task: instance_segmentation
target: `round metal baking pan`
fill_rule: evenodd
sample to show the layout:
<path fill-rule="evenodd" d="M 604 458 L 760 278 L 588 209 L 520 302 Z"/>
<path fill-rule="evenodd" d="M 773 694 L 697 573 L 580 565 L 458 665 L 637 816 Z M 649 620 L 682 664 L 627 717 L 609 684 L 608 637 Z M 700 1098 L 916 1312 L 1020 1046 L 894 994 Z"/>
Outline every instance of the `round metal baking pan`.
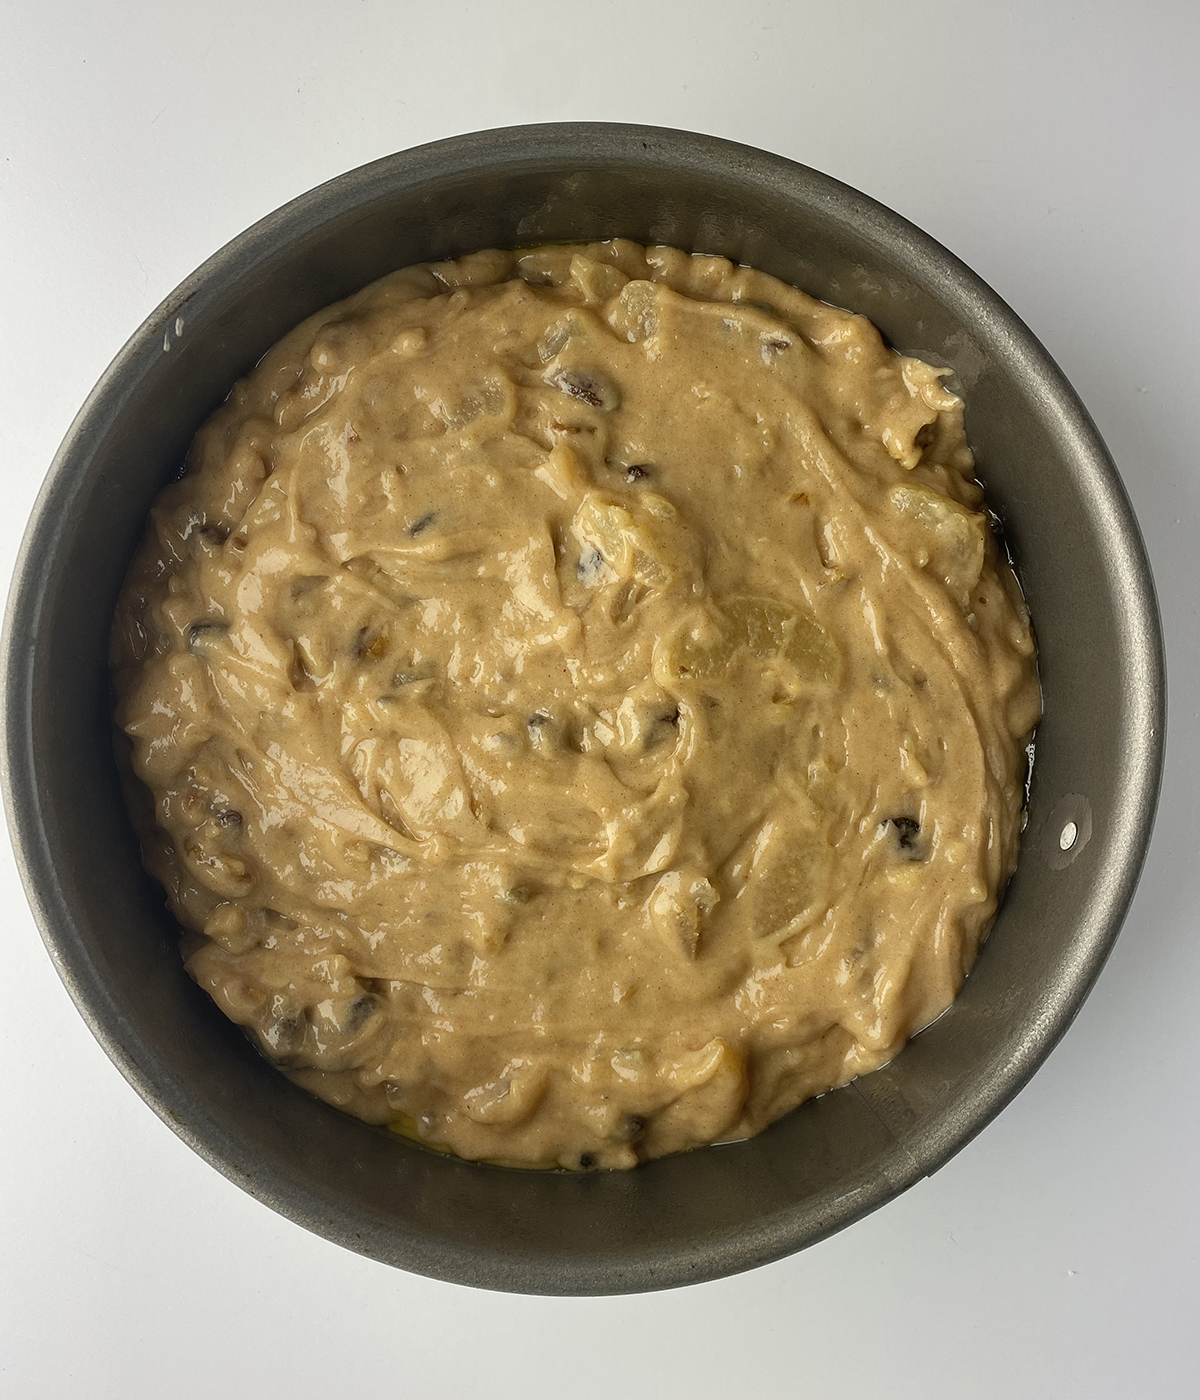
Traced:
<path fill-rule="evenodd" d="M 134 1087 L 184 1140 L 233 1181 L 294 1221 L 370 1257 L 445 1280 L 537 1294 L 611 1293 L 661 1288 L 731 1274 L 800 1249 L 863 1216 L 945 1162 L 1013 1098 L 1068 1027 L 1111 948 L 1135 887 L 1150 835 L 1162 764 L 1165 712 L 1162 643 L 1150 571 L 1134 517 L 1112 461 L 1076 394 L 1030 331 L 970 269 L 901 217 L 823 174 L 761 151 L 690 133 L 629 125 L 557 124 L 479 132 L 396 154 L 333 180 L 265 218 L 202 265 L 138 330 L 105 373 L 70 429 L 42 490 L 19 557 L 5 624 L 5 798 L 22 878 L 55 965 L 92 1030 Z M 955 1005 L 886 1068 L 803 1106 L 754 1139 L 654 1162 L 627 1173 L 528 1173 L 466 1163 L 392 1139 L 309 1098 L 270 1067 L 185 975 L 161 893 L 143 872 L 112 755 L 106 651 L 112 608 L 153 497 L 178 471 L 197 426 L 273 342 L 305 316 L 397 267 L 480 248 L 619 236 L 730 256 L 872 318 L 896 348 L 951 367 L 968 403 L 967 428 L 992 505 L 1000 512 L 1036 625 L 1045 702 L 1021 859 L 989 941 Z"/>

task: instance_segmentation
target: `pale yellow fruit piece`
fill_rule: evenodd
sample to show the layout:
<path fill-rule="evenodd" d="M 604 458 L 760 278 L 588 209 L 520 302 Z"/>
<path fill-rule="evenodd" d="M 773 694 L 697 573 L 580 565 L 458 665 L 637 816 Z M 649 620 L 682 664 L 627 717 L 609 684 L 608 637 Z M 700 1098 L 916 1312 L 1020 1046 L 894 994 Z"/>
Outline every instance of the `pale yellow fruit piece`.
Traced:
<path fill-rule="evenodd" d="M 630 511 L 592 491 L 585 497 L 572 522 L 572 531 L 579 540 L 597 551 L 620 578 L 627 579 L 633 577 L 635 556 L 639 546 L 639 538 L 634 517 Z"/>
<path fill-rule="evenodd" d="M 624 581 L 634 579 L 650 587 L 662 587 L 671 580 L 671 551 L 661 524 L 638 518 L 625 506 L 597 492 L 588 492 L 572 520 L 571 531 L 581 543 L 597 551 L 618 578 Z"/>
<path fill-rule="evenodd" d="M 657 331 L 660 317 L 659 306 L 663 291 L 652 282 L 638 279 L 627 282 L 605 313 L 605 319 L 614 331 L 629 342 L 639 342 L 647 339 Z"/>
<path fill-rule="evenodd" d="M 380 999 L 358 988 L 350 995 L 323 998 L 312 1006 L 309 1013 L 310 1027 L 306 1037 L 303 1057 L 314 1066 L 330 1071 L 339 1071 L 355 1067 L 363 1061 L 366 1043 L 387 1023 L 387 1012 Z"/>
<path fill-rule="evenodd" d="M 783 651 L 789 639 L 790 627 L 796 616 L 794 609 L 774 599 L 758 597 L 736 597 L 728 600 L 723 606 L 732 626 L 736 645 L 745 645 L 755 657 L 765 659 Z"/>
<path fill-rule="evenodd" d="M 918 485 L 903 484 L 893 487 L 889 494 L 892 503 L 916 533 L 919 547 L 915 562 L 943 581 L 960 606 L 967 607 L 972 590 L 978 585 L 984 562 L 986 522 L 984 516 L 971 511 L 932 489 Z"/>
<path fill-rule="evenodd" d="M 704 918 L 719 901 L 720 895 L 699 869 L 665 871 L 659 878 L 647 903 L 647 912 L 652 926 L 671 946 L 692 959 L 696 956 Z"/>
<path fill-rule="evenodd" d="M 587 492 L 589 484 L 584 463 L 577 453 L 565 443 L 557 443 L 546 459 L 535 471 L 534 475 L 548 486 L 562 500 L 566 501 L 578 498 Z"/>
<path fill-rule="evenodd" d="M 784 655 L 796 668 L 803 680 L 812 683 L 836 684 L 841 674 L 842 660 L 840 651 L 828 632 L 808 614 L 798 613 Z"/>
<path fill-rule="evenodd" d="M 245 910 L 239 905 L 226 902 L 217 905 L 205 922 L 204 934 L 229 952 L 236 955 L 246 951 L 258 942 L 257 934 L 250 926 Z"/>
<path fill-rule="evenodd" d="M 803 683 L 835 683 L 841 671 L 841 655 L 832 638 L 811 614 L 774 599 L 758 597 L 734 597 L 723 603 L 724 624 L 708 620 L 686 629 L 678 639 L 673 656 L 675 674 L 703 682 L 724 679 L 739 650 L 745 649 L 758 659 L 784 658 L 795 667 Z"/>
<path fill-rule="evenodd" d="M 763 938 L 795 932 L 824 907 L 833 854 L 826 840 L 818 833 L 798 832 L 776 839 L 768 827 L 766 840 L 762 841 L 743 893 L 750 900 L 752 921 L 757 936 Z"/>
<path fill-rule="evenodd" d="M 676 640 L 669 659 L 670 680 L 685 678 L 700 682 L 720 681 L 726 677 L 739 643 L 736 633 L 730 629 L 721 627 L 712 617 L 704 615 L 687 624 Z"/>
<path fill-rule="evenodd" d="M 216 847 L 203 839 L 192 839 L 183 842 L 183 854 L 192 875 L 203 885 L 215 893 L 228 899 L 245 895 L 255 883 L 255 874 L 249 862 Z"/>

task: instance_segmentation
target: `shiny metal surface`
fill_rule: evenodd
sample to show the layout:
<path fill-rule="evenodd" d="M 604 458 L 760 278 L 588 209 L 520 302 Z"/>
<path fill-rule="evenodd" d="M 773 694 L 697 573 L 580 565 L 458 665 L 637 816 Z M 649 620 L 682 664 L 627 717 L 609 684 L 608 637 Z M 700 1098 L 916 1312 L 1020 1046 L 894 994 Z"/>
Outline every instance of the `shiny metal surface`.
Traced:
<path fill-rule="evenodd" d="M 1165 704 L 1161 636 L 1150 574 L 1136 523 L 1114 467 L 1082 405 L 1032 334 L 971 271 L 901 218 L 834 180 L 775 156 L 690 133 L 617 125 L 562 124 L 477 133 L 405 152 L 349 173 L 280 209 L 212 257 L 153 314 L 108 368 L 67 435 L 40 496 L 19 559 L 5 625 L 5 800 L 26 888 L 55 965 L 92 1030 L 133 1085 L 182 1138 L 234 1181 L 287 1216 L 344 1245 L 403 1268 L 478 1286 L 542 1293 L 607 1293 L 662 1288 L 731 1273 L 794 1251 L 853 1221 L 936 1168 L 980 1130 L 1023 1085 L 1068 1026 L 1110 950 L 1131 897 L 1150 836 L 1162 762 Z M 968 400 L 967 427 L 992 504 L 1001 511 L 1038 632 L 1045 699 L 1023 854 L 992 936 L 955 1006 L 882 1071 L 803 1107 L 751 1142 L 700 1151 L 621 1174 L 528 1174 L 452 1161 L 386 1137 L 310 1099 L 275 1073 L 184 975 L 161 895 L 143 873 L 119 789 L 110 741 L 106 641 L 113 602 L 153 496 L 178 470 L 191 435 L 239 375 L 301 317 L 394 268 L 479 247 L 618 235 L 675 244 L 748 262 L 873 319 L 900 350 L 952 365 Z M 1072 820 L 1078 835 L 1065 849 L 1059 825 Z"/>

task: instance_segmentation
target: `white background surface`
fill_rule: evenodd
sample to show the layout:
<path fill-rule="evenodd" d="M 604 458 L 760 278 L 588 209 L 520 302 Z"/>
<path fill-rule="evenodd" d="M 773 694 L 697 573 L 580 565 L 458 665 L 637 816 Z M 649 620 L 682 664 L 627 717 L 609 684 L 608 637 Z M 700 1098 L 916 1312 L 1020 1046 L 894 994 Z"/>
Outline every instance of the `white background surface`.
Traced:
<path fill-rule="evenodd" d="M 308 187 L 381 154 L 457 132 L 522 121 L 580 118 L 640 120 L 725 135 L 803 160 L 875 195 L 942 240 L 987 279 L 1045 341 L 1089 406 L 1122 468 L 1156 568 L 1170 652 L 1172 705 L 1168 770 L 1155 840 L 1137 900 L 1111 963 L 1065 1042 L 1004 1115 L 945 1169 L 872 1217 L 801 1255 L 745 1276 L 662 1295 L 592 1301 L 495 1296 L 412 1277 L 351 1255 L 274 1216 L 192 1155 L 142 1104 L 93 1042 L 56 979 L 32 924 L 7 847 L 0 858 L 3 956 L 0 984 L 0 1394 L 14 1399 L 387 1394 L 449 1397 L 752 1396 L 1158 1397 L 1200 1395 L 1200 1207 L 1197 1114 L 1200 723 L 1195 570 L 1200 493 L 1196 421 L 1200 309 L 1198 196 L 1200 12 L 1192 0 L 1105 3 L 777 3 L 692 0 L 594 5 L 221 0 L 67 4 L 6 0 L 0 57 L 0 565 L 5 577 L 42 475 L 81 401 L 128 334 L 192 268 L 254 220 Z"/>

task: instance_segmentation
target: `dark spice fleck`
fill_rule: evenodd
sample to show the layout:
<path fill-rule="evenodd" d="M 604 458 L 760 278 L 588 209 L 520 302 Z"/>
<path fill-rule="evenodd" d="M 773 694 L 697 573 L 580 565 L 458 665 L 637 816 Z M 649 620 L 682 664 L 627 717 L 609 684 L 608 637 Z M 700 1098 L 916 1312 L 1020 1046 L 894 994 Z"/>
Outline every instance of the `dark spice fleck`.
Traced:
<path fill-rule="evenodd" d="M 579 1166 L 581 1170 L 588 1170 L 593 1168 L 597 1162 L 594 1154 L 588 1153 L 581 1153 L 579 1160 Z"/>
<path fill-rule="evenodd" d="M 611 410 L 619 406 L 619 396 L 614 388 L 595 375 L 581 370 L 563 370 L 556 374 L 551 382 L 563 392 L 590 407 Z"/>
<path fill-rule="evenodd" d="M 648 751 L 670 741 L 674 741 L 677 737 L 675 732 L 681 717 L 680 711 L 677 706 L 673 711 L 655 717 L 652 723 L 647 726 L 644 738 L 644 748 Z"/>
<path fill-rule="evenodd" d="M 229 528 L 219 522 L 209 523 L 202 514 L 196 513 L 188 520 L 182 531 L 182 538 L 189 539 L 194 535 L 210 544 L 219 545 L 224 543 L 229 536 Z"/>
<path fill-rule="evenodd" d="M 379 660 L 385 655 L 388 647 L 388 635 L 386 629 L 372 635 L 372 629 L 368 626 L 363 626 L 357 632 L 352 649 L 354 655 L 360 660 Z"/>
<path fill-rule="evenodd" d="M 919 821 L 908 817 L 895 817 L 886 820 L 882 825 L 891 827 L 895 834 L 897 845 L 901 853 L 909 860 L 920 860 L 924 858 L 924 853 L 918 842 L 921 830 Z"/>
<path fill-rule="evenodd" d="M 377 999 L 369 994 L 363 994 L 356 998 L 347 1008 L 344 1025 L 345 1034 L 353 1035 L 362 1030 L 376 1009 Z"/>
<path fill-rule="evenodd" d="M 1011 547 L 1007 536 L 1005 520 L 989 507 L 984 507 L 991 530 L 1001 554 L 1010 564 L 1014 563 Z"/>
<path fill-rule="evenodd" d="M 572 373 L 564 372 L 557 377 L 556 383 L 562 391 L 591 407 L 601 407 L 603 399 L 598 387 L 590 377 L 578 372 Z"/>
<path fill-rule="evenodd" d="M 589 548 L 581 552 L 576 572 L 578 579 L 582 582 L 589 584 L 595 584 L 604 567 L 606 561 L 600 552 L 594 548 Z"/>
<path fill-rule="evenodd" d="M 292 584 L 290 590 L 292 599 L 297 601 L 313 592 L 328 581 L 325 575 L 308 575 L 297 578 Z"/>
<path fill-rule="evenodd" d="M 625 475 L 626 481 L 632 484 L 649 477 L 651 473 L 648 466 L 637 464 L 630 465 L 626 470 Z"/>
<path fill-rule="evenodd" d="M 227 632 L 225 624 L 213 621 L 202 621 L 191 625 L 187 633 L 187 643 L 189 650 L 194 651 L 198 644 L 202 644 L 215 640 L 219 634 L 223 634 Z"/>
<path fill-rule="evenodd" d="M 437 516 L 437 511 L 429 511 L 420 517 L 408 527 L 408 533 L 414 539 L 435 523 Z"/>

